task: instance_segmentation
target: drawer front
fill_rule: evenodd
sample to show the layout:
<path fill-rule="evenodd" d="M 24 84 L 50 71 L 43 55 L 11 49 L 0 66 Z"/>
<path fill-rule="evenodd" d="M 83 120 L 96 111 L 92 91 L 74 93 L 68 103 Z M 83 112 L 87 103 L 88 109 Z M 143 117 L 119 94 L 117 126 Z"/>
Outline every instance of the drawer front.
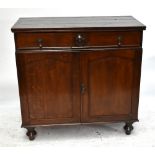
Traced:
<path fill-rule="evenodd" d="M 16 38 L 16 48 L 42 48 L 69 47 L 67 48 L 86 47 L 107 47 L 134 46 L 141 46 L 141 40 L 142 32 L 140 31 L 100 31 L 94 32 L 96 31 L 92 31 L 90 32 L 40 32 L 36 33 L 32 32 L 24 33 L 17 33 Z"/>

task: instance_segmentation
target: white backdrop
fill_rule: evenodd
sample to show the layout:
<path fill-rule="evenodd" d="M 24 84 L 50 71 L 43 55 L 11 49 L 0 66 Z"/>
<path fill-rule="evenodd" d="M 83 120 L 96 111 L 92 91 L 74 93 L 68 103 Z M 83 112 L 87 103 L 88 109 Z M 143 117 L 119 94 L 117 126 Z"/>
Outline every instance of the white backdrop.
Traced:
<path fill-rule="evenodd" d="M 57 128 L 50 130 L 47 129 L 48 132 L 54 132 L 55 135 L 39 135 L 33 143 L 35 145 L 44 144 L 44 142 L 50 145 L 56 146 L 63 145 L 70 145 L 79 146 L 79 143 L 83 145 L 96 146 L 100 147 L 107 146 L 146 146 L 155 147 L 155 123 L 155 107 L 154 103 L 155 95 L 155 74 L 154 70 L 155 66 L 155 48 L 154 43 L 155 25 L 154 16 L 155 12 L 153 0 L 143 1 L 137 0 L 123 0 L 111 1 L 113 0 L 103 1 L 96 0 L 88 1 L 81 0 L 75 1 L 59 1 L 61 0 L 51 1 L 45 5 L 45 1 L 35 1 L 29 0 L 16 3 L 13 1 L 7 3 L 8 0 L 5 0 L 3 5 L 9 7 L 32 7 L 32 8 L 8 9 L 0 9 L 0 138 L 0 146 L 27 146 L 32 145 L 32 143 L 28 142 L 25 136 L 25 130 L 20 128 L 20 115 L 18 91 L 15 60 L 15 53 L 13 33 L 11 33 L 11 27 L 19 17 L 52 16 L 101 16 L 132 15 L 146 25 L 147 29 L 144 33 L 143 46 L 144 50 L 143 57 L 141 85 L 139 116 L 140 122 L 135 124 L 136 127 L 134 133 L 128 138 L 121 132 L 122 125 L 109 125 L 106 130 L 101 130 L 102 126 L 92 127 L 70 127 L 69 132 L 64 128 L 61 129 Z M 79 130 L 79 139 L 75 136 Z M 100 135 L 96 135 L 96 130 L 99 131 Z M 47 7 L 45 8 L 33 8 L 34 7 L 42 7 Z M 85 133 L 90 130 L 90 135 Z M 112 132 L 114 131 L 118 129 L 118 132 Z M 50 138 L 55 140 L 51 142 Z M 110 133 L 106 132 L 111 129 Z M 17 131 L 19 135 L 15 135 Z"/>

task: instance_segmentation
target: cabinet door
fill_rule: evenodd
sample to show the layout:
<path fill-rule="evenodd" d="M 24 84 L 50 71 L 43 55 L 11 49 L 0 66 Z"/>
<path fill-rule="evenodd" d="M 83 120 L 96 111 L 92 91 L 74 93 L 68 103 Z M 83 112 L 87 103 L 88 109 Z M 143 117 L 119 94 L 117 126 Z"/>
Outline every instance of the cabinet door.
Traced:
<path fill-rule="evenodd" d="M 79 76 L 79 53 L 63 52 L 48 52 L 44 51 L 40 52 L 28 52 L 24 51 L 16 54 L 18 74 L 20 92 L 21 100 L 21 104 L 23 120 L 23 125 L 32 124 L 42 124 L 59 123 L 63 123 L 80 122 L 80 91 Z"/>
<path fill-rule="evenodd" d="M 138 99 L 139 91 L 140 74 L 141 60 L 141 49 L 137 50 L 127 49 L 119 49 L 117 50 L 91 51 L 85 53 L 81 53 L 81 68 L 82 72 L 81 76 L 82 104 L 82 122 L 95 122 L 106 121 L 104 122 L 110 121 L 137 120 Z"/>

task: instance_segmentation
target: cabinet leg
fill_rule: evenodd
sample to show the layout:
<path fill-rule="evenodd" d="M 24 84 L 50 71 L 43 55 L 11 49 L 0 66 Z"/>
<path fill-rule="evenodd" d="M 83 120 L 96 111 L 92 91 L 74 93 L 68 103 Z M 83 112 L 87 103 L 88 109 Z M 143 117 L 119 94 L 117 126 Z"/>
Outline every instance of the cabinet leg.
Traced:
<path fill-rule="evenodd" d="M 132 122 L 126 122 L 125 126 L 124 127 L 125 133 L 128 135 L 130 135 L 132 130 L 134 129 L 132 125 L 134 123 Z"/>
<path fill-rule="evenodd" d="M 35 128 L 31 127 L 32 128 L 27 128 L 27 133 L 26 134 L 29 138 L 29 140 L 34 140 L 37 133 L 35 130 Z"/>

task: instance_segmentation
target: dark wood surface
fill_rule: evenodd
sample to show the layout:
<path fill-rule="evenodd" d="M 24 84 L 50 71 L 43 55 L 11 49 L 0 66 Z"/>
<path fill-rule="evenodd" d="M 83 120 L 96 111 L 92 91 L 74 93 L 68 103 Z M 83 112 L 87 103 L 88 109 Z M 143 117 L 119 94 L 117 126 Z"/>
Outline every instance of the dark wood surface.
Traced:
<path fill-rule="evenodd" d="M 19 85 L 25 88 L 23 90 L 21 87 L 21 91 L 27 98 L 26 106 L 25 110 L 29 111 L 29 115 L 27 119 L 29 119 L 29 123 L 33 123 L 35 119 L 40 120 L 46 119 L 53 123 L 76 122 L 80 122 L 80 94 L 79 89 L 80 91 L 79 76 L 79 64 L 78 57 L 76 53 L 68 53 L 64 52 L 56 53 L 46 53 L 45 51 L 41 53 L 25 53 L 27 54 L 20 53 L 16 53 L 16 57 L 18 64 L 18 66 L 22 65 L 22 70 L 19 66 L 18 71 L 19 74 L 24 74 L 22 78 L 23 82 Z M 24 122 L 23 125 L 27 125 Z"/>
<path fill-rule="evenodd" d="M 139 85 L 133 85 L 135 79 L 139 81 L 140 76 L 136 77 L 135 74 L 140 68 L 137 70 L 141 63 L 140 59 L 142 54 L 141 49 L 113 49 L 109 50 L 100 51 L 92 52 L 86 52 L 81 54 L 81 64 L 82 62 L 81 68 L 82 72 L 81 77 L 84 84 L 86 88 L 85 94 L 82 94 L 82 120 L 85 122 L 106 121 L 113 120 L 117 120 L 126 118 L 136 120 L 137 118 L 137 103 L 133 97 L 133 93 L 134 89 L 139 90 Z M 139 95 L 136 93 L 137 97 Z"/>
<path fill-rule="evenodd" d="M 144 25 L 139 22 L 132 17 L 128 16 L 129 17 L 87 17 L 65 18 L 27 18 L 19 19 L 12 29 L 15 34 L 16 60 L 21 108 L 22 120 L 22 126 L 27 128 L 27 134 L 30 140 L 34 140 L 36 133 L 33 127 L 57 124 L 92 123 L 99 122 L 123 122 L 127 123 L 124 127 L 126 134 L 130 134 L 133 129 L 132 123 L 138 120 L 139 91 L 140 85 L 141 66 L 142 54 L 142 40 Z M 59 29 L 59 31 L 53 31 L 53 28 Z M 102 28 L 99 33 L 98 28 Z M 93 29 L 88 29 L 93 27 Z"/>
<path fill-rule="evenodd" d="M 15 24 L 12 28 L 13 33 L 14 32 L 17 31 L 21 31 L 34 30 L 34 31 L 39 30 L 43 30 L 62 29 L 69 29 L 90 28 L 94 28 L 113 29 L 120 29 L 126 28 L 131 29 L 129 28 L 136 29 L 140 29 L 142 30 L 146 28 L 145 26 L 133 17 L 131 16 L 94 16 L 90 17 L 43 17 L 25 18 L 20 18 Z"/>

